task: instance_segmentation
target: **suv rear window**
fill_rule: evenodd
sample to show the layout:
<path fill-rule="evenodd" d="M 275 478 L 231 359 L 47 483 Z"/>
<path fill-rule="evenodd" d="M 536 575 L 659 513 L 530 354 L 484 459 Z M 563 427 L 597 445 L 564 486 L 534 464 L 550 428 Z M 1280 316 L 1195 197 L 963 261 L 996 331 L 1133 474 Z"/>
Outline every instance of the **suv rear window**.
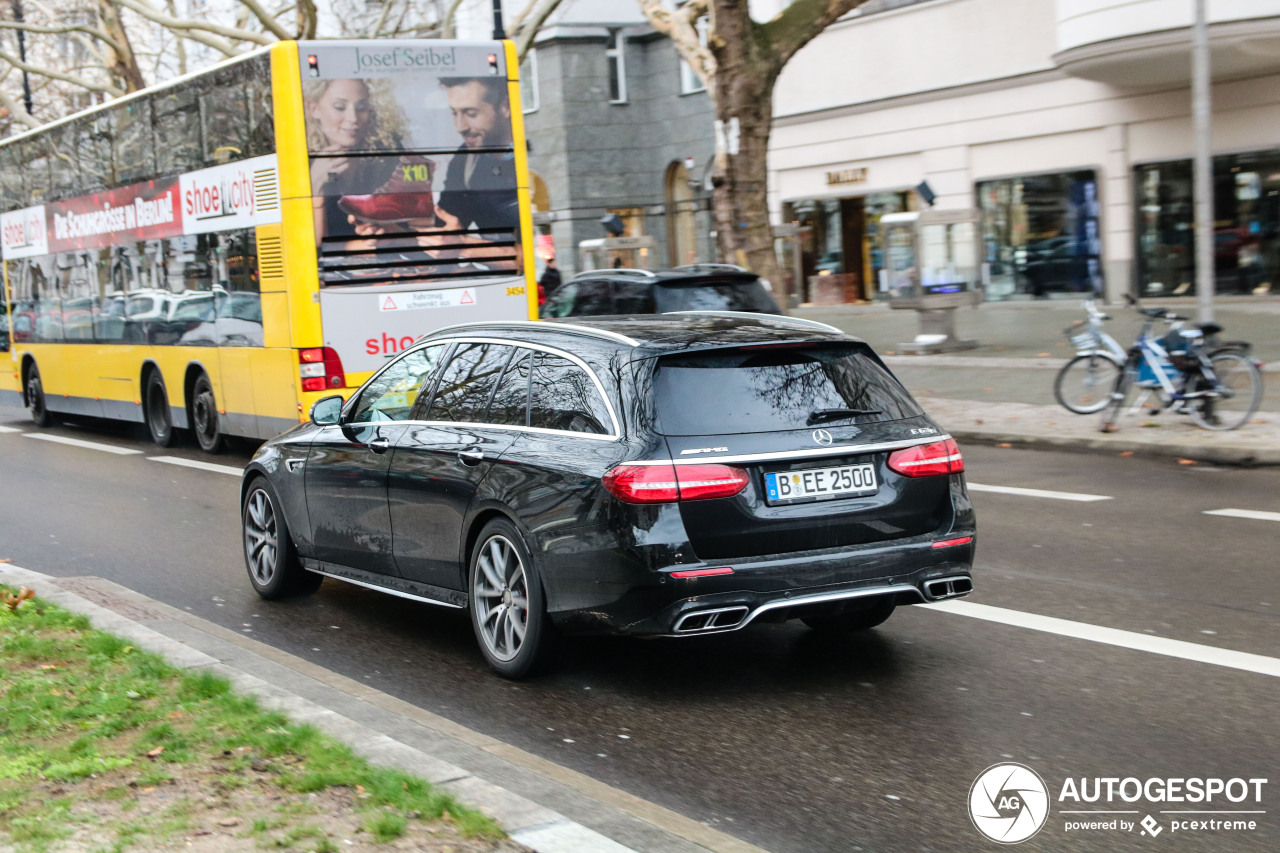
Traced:
<path fill-rule="evenodd" d="M 701 282 L 694 284 L 662 283 L 655 287 L 654 296 L 658 313 L 689 310 L 722 310 L 765 313 L 777 313 L 777 306 L 759 281 L 747 281 Z"/>
<path fill-rule="evenodd" d="M 719 350 L 658 358 L 654 376 L 654 392 L 660 433 L 668 435 L 713 435 L 815 428 L 822 425 L 878 422 L 919 416 L 923 412 L 900 383 L 871 357 L 865 345 L 841 345 Z"/>

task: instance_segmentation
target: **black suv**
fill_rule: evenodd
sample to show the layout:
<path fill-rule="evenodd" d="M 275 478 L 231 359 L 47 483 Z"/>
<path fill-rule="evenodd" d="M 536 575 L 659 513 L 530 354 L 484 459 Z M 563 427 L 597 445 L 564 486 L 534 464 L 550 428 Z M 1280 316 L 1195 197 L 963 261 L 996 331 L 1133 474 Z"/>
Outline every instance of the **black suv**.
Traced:
<path fill-rule="evenodd" d="M 685 636 L 738 630 L 752 623 L 800 618 L 813 629 L 836 632 L 873 628 L 897 607 L 968 594 L 976 526 L 956 443 L 930 419 L 866 344 L 822 324 L 782 317 L 705 312 L 675 316 L 468 324 L 432 332 L 390 362 L 346 402 L 336 395 L 316 403 L 310 421 L 266 443 L 247 466 L 242 485 L 243 540 L 250 580 L 265 599 L 312 591 L 324 575 L 444 607 L 468 609 L 482 650 L 493 669 L 511 678 L 527 674 L 543 661 L 556 631 Z"/>
<path fill-rule="evenodd" d="M 659 272 L 631 269 L 607 269 L 580 273 L 549 294 L 541 309 L 541 316 L 546 318 L 667 313 L 694 310 L 715 310 L 778 314 L 778 306 L 758 276 L 739 267 L 725 264 L 700 264 L 679 267 Z"/>

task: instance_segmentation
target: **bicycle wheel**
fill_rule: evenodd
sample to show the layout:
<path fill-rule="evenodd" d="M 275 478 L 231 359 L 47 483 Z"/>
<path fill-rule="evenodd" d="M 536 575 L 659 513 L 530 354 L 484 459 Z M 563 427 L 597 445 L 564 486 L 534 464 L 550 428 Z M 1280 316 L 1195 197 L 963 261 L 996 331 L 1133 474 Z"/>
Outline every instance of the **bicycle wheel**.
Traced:
<path fill-rule="evenodd" d="M 1237 352 L 1223 351 L 1213 355 L 1210 360 L 1212 370 L 1217 379 L 1216 385 L 1209 382 L 1206 377 L 1200 377 L 1195 390 L 1217 391 L 1215 395 L 1193 401 L 1190 414 L 1195 422 L 1202 428 L 1214 430 L 1234 430 L 1243 425 L 1256 411 L 1261 402 L 1262 390 L 1262 378 L 1257 368 L 1251 360 Z"/>
<path fill-rule="evenodd" d="M 1100 425 L 1100 430 L 1105 433 L 1118 431 L 1120 417 L 1127 407 L 1135 389 L 1136 368 L 1127 363 L 1119 372 L 1114 385 L 1105 405 L 1101 410 L 1102 414 Z"/>
<path fill-rule="evenodd" d="M 1115 387 L 1122 365 L 1118 360 L 1108 354 L 1099 351 L 1078 355 L 1069 361 L 1057 374 L 1054 384 L 1054 396 L 1060 404 L 1071 412 L 1079 414 L 1091 414 L 1101 411 L 1110 400 L 1110 393 Z"/>

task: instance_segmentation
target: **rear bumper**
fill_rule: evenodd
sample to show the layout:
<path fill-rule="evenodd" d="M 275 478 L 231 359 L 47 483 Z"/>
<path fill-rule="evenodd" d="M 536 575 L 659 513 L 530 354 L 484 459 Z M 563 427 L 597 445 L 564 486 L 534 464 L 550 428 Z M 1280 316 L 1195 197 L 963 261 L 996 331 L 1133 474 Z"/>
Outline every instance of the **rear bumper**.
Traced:
<path fill-rule="evenodd" d="M 722 562 L 671 565 L 652 572 L 652 583 L 635 585 L 611 601 L 594 601 L 592 607 L 551 614 L 559 626 L 568 631 L 605 632 L 639 636 L 688 636 L 737 630 L 757 622 L 776 621 L 866 606 L 870 600 L 891 596 L 900 606 L 966 596 L 972 589 L 974 542 L 942 548 L 932 546 L 943 537 L 929 536 L 886 544 Z M 696 578 L 674 578 L 672 572 L 731 567 L 734 573 Z M 973 535 L 969 532 L 948 532 L 947 539 Z"/>

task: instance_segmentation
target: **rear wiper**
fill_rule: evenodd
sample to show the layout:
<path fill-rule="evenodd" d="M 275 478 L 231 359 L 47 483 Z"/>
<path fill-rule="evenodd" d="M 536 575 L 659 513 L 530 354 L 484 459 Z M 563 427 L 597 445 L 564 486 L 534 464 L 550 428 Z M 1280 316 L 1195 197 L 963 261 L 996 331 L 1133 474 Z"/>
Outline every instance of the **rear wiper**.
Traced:
<path fill-rule="evenodd" d="M 873 415 L 882 414 L 881 410 L 841 408 L 831 408 L 812 412 L 807 418 L 806 425 L 814 425 L 820 423 L 863 415 Z"/>

